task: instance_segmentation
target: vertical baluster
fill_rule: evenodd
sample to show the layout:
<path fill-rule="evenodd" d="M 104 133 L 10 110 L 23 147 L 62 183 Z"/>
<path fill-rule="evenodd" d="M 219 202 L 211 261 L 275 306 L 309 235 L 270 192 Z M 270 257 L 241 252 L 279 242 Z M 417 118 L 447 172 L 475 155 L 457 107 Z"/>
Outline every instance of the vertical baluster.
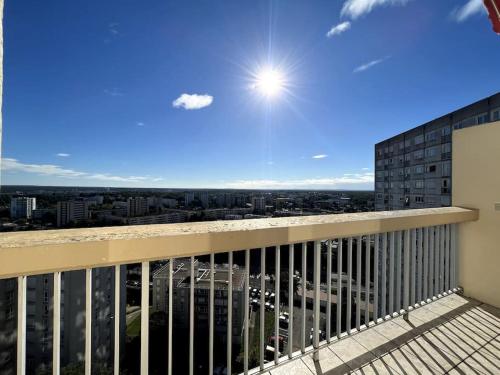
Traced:
<path fill-rule="evenodd" d="M 434 267 L 435 272 L 434 289 L 434 296 L 438 297 L 440 290 L 439 292 L 440 280 L 440 260 L 441 256 L 440 251 L 440 226 L 436 226 L 435 228 L 434 226 L 435 232 L 434 248 L 435 250 L 435 263 Z"/>
<path fill-rule="evenodd" d="M 337 303 L 336 310 L 337 311 L 336 318 L 336 329 L 337 337 L 340 338 L 341 336 L 342 328 L 341 324 L 342 320 L 342 259 L 343 239 L 339 237 L 338 241 L 337 252 L 337 294 L 336 299 Z"/>
<path fill-rule="evenodd" d="M 403 245 L 402 232 L 397 230 L 396 235 L 396 284 L 395 307 L 395 311 L 400 315 L 401 307 L 402 283 L 402 270 L 401 263 L 402 265 Z"/>
<path fill-rule="evenodd" d="M 387 314 L 387 275 L 387 242 L 388 232 L 384 232 L 382 239 L 382 254 L 381 277 L 381 285 L 382 289 L 381 296 L 381 314 L 383 319 L 385 319 Z"/>
<path fill-rule="evenodd" d="M 390 235 L 389 263 L 389 315 L 392 317 L 395 311 L 394 303 L 394 299 L 395 267 L 395 232 L 391 232 Z"/>
<path fill-rule="evenodd" d="M 333 240 L 328 240 L 327 245 L 327 269 L 326 273 L 327 283 L 326 319 L 326 339 L 328 343 L 330 343 L 331 333 L 331 318 L 332 288 L 331 277 L 332 279 L 332 252 Z"/>
<path fill-rule="evenodd" d="M 248 364 L 249 344 L 249 287 L 250 289 L 249 283 L 250 261 L 250 250 L 246 248 L 245 253 L 245 291 L 244 296 L 245 294 L 244 307 L 244 373 L 248 375 L 248 370 L 249 362 Z"/>
<path fill-rule="evenodd" d="M 420 303 L 423 299 L 423 273 L 422 275 L 423 267 L 423 228 L 418 229 L 417 242 L 417 302 Z"/>
<path fill-rule="evenodd" d="M 276 246 L 276 250 L 275 257 L 276 257 L 275 264 L 276 264 L 275 269 L 276 274 L 275 275 L 275 305 L 274 303 L 275 309 L 275 347 L 274 360 L 277 365 L 279 361 L 279 325 L 280 303 L 280 246 Z"/>
<path fill-rule="evenodd" d="M 52 369 L 52 375 L 60 375 L 60 349 L 61 315 L 61 272 L 54 272 L 53 277 L 53 341 L 52 348 L 53 352 Z M 116 321 L 117 317 L 115 312 L 115 329 L 116 327 Z M 117 346 L 115 341 L 115 351 Z M 115 339 L 116 341 L 116 333 L 115 335 Z M 116 360 L 115 362 L 115 368 L 116 366 Z"/>
<path fill-rule="evenodd" d="M 86 269 L 86 300 L 85 323 L 85 375 L 91 375 L 91 364 L 92 334 L 91 330 L 92 318 L 92 269 Z"/>
<path fill-rule="evenodd" d="M 411 229 L 410 233 L 411 247 L 410 260 L 411 258 L 410 267 L 411 267 L 410 276 L 411 283 L 410 284 L 410 306 L 414 306 L 416 302 L 416 288 L 417 266 L 417 241 L 416 237 L 417 233 L 416 229 Z"/>
<path fill-rule="evenodd" d="M 141 371 L 141 375 L 147 375 L 149 367 L 148 363 L 149 355 L 149 310 L 149 274 L 150 266 L 149 262 L 142 262 L 141 281 L 141 366 L 140 364 Z"/>
<path fill-rule="evenodd" d="M 233 308 L 233 251 L 229 251 L 228 254 L 228 301 L 227 312 L 228 316 L 227 321 L 227 349 L 226 347 L 227 355 L 227 364 L 226 366 L 228 375 L 232 375 L 232 352 L 233 336 L 232 332 L 233 324 L 232 320 Z M 262 278 L 262 272 L 261 275 Z M 261 350 L 262 353 L 262 347 Z"/>
<path fill-rule="evenodd" d="M 301 334 L 301 352 L 305 354 L 306 330 L 306 299 L 307 267 L 307 244 L 305 241 L 302 245 L 302 298 L 301 305 L 302 311 Z"/>
<path fill-rule="evenodd" d="M 450 249 L 452 261 L 452 270 L 451 274 L 452 280 L 452 290 L 456 291 L 458 287 L 459 279 L 459 266 L 457 263 L 458 256 L 457 251 L 457 224 L 451 224 L 451 240 L 450 238 L 451 249 Z"/>
<path fill-rule="evenodd" d="M 439 294 L 442 294 L 444 291 L 444 287 L 445 271 L 444 267 L 445 255 L 445 230 L 444 225 L 439 226 L 440 236 L 440 279 L 439 290 Z"/>
<path fill-rule="evenodd" d="M 430 227 L 428 228 L 429 238 L 429 274 L 428 295 L 428 299 L 432 300 L 434 295 L 434 276 L 435 278 L 434 270 L 435 258 L 434 260 L 435 255 L 434 242 L 434 227 Z"/>
<path fill-rule="evenodd" d="M 168 375 L 172 375 L 173 373 L 172 365 L 173 361 L 172 355 L 173 347 L 172 349 L 173 339 L 173 292 L 174 294 L 173 287 L 173 264 L 174 260 L 173 258 L 169 260 L 169 265 L 168 294 L 169 292 L 168 299 L 168 358 L 167 369 Z"/>
<path fill-rule="evenodd" d="M 347 291 L 346 296 L 347 300 L 346 325 L 346 330 L 349 335 L 351 332 L 351 327 L 352 305 L 352 260 L 353 238 L 351 237 L 348 238 L 347 273 Z"/>
<path fill-rule="evenodd" d="M 359 332 L 360 328 L 361 316 L 361 278 L 362 248 L 362 237 L 358 235 L 357 240 L 357 253 L 356 260 L 357 264 L 356 283 L 356 328 Z"/>
<path fill-rule="evenodd" d="M 290 243 L 289 248 L 289 273 L 288 271 L 289 281 L 288 295 L 289 311 L 288 334 L 288 354 L 289 358 L 292 358 L 293 352 L 293 317 L 294 285 L 294 245 Z"/>
<path fill-rule="evenodd" d="M 265 283 L 266 265 L 266 249 L 264 246 L 261 250 L 261 272 L 260 287 L 261 291 L 260 304 L 260 352 L 260 370 L 263 371 L 264 369 L 264 365 L 265 343 L 264 338 L 265 332 L 265 297 L 266 287 Z"/>
<path fill-rule="evenodd" d="M 429 275 L 429 228 L 425 227 L 423 230 L 423 286 L 423 293 L 422 300 L 426 301 L 429 297 L 428 291 Z"/>
<path fill-rule="evenodd" d="M 370 291 L 370 274 L 371 260 L 370 255 L 371 251 L 371 236 L 367 235 L 365 238 L 365 323 L 366 327 L 369 327 L 370 316 L 369 315 Z"/>
<path fill-rule="evenodd" d="M 195 273 L 194 265 L 195 263 L 195 259 L 192 255 L 190 259 L 191 260 L 190 265 L 190 287 L 189 310 L 189 315 L 190 313 L 189 319 L 190 323 L 189 328 L 190 326 L 189 347 L 189 375 L 194 375 L 194 295 Z"/>
<path fill-rule="evenodd" d="M 315 361 L 319 360 L 319 334 L 320 312 L 320 287 L 321 261 L 321 241 L 314 241 L 314 290 L 313 325 L 313 339 L 314 357 L 313 355 Z"/>
<path fill-rule="evenodd" d="M 445 289 L 448 294 L 451 290 L 450 283 L 450 273 L 451 269 L 450 264 L 451 260 L 450 255 L 450 226 L 449 224 L 445 226 L 446 234 L 445 251 L 445 255 L 446 253 L 445 260 L 446 264 L 445 265 L 446 276 L 445 283 Z"/>
<path fill-rule="evenodd" d="M 403 291 L 403 310 L 408 311 L 409 307 L 410 295 L 409 297 L 410 287 L 410 251 L 411 243 L 410 234 L 410 230 L 405 230 L 404 235 L 403 261 L 403 278 L 404 282 Z"/>
<path fill-rule="evenodd" d="M 26 304 L 27 282 L 27 276 L 18 276 L 17 279 L 17 348 L 17 375 L 24 375 L 26 372 Z"/>
<path fill-rule="evenodd" d="M 213 374 L 213 359 L 214 349 L 213 345 L 214 337 L 214 275 L 215 271 L 214 266 L 214 253 L 210 253 L 210 278 L 209 301 L 209 374 Z"/>
<path fill-rule="evenodd" d="M 373 268 L 374 276 L 374 291 L 373 302 L 374 300 L 373 307 L 373 321 L 377 324 L 379 313 L 378 315 L 379 307 L 379 294 L 378 296 L 379 288 L 379 271 L 378 267 L 379 261 L 380 237 L 378 233 L 374 237 L 374 264 Z"/>

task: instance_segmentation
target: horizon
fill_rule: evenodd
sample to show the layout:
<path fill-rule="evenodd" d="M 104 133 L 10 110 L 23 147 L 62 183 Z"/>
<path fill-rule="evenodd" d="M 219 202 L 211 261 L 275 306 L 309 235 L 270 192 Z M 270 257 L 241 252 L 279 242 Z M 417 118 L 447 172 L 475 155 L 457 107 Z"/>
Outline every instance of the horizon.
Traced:
<path fill-rule="evenodd" d="M 56 0 L 49 5 L 31 1 L 5 3 L 2 185 L 96 188 L 278 191 L 374 191 L 374 144 L 498 92 L 500 86 L 498 36 L 492 30 L 481 0 L 382 0 L 375 2 L 364 0 L 306 3 L 299 1 L 212 2 L 188 1 L 178 2 L 154 0 L 147 6 L 138 1 L 111 0 L 103 4 L 95 0 L 79 4 Z"/>

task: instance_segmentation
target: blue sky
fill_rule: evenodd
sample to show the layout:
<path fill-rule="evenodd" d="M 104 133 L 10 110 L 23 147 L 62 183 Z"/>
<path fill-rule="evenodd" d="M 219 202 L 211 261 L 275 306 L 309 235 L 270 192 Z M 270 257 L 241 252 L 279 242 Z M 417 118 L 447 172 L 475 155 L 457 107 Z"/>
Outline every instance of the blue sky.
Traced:
<path fill-rule="evenodd" d="M 479 0 L 222 1 L 108 0 L 65 1 L 6 0 L 4 19 L 3 184 L 79 185 L 91 186 L 347 189 L 373 189 L 374 144 L 388 137 L 499 91 L 500 37 L 494 33 Z M 269 66 L 280 72 L 285 88 L 271 99 L 255 88 L 254 76 Z"/>

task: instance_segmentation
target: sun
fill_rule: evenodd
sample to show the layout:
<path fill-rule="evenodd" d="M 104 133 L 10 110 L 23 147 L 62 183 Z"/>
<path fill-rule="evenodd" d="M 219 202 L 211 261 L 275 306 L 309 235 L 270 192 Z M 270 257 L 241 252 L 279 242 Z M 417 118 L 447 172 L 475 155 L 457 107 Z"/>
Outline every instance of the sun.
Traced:
<path fill-rule="evenodd" d="M 277 96 L 284 89 L 286 84 L 284 76 L 281 71 L 271 68 L 263 69 L 256 74 L 254 88 L 258 90 L 262 95 L 269 98 Z"/>

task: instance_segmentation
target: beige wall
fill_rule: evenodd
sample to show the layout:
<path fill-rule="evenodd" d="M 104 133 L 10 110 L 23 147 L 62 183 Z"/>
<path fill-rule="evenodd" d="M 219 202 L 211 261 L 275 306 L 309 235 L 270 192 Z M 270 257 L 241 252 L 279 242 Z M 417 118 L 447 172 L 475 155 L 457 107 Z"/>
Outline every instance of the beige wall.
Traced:
<path fill-rule="evenodd" d="M 500 122 L 459 130 L 453 133 L 453 174 L 452 181 L 453 187 L 452 204 L 456 206 L 479 209 L 479 221 L 460 224 L 458 246 L 459 244 L 459 285 L 463 287 L 465 295 L 472 297 L 500 308 L 500 207 L 495 211 L 495 203 L 500 204 Z"/>

